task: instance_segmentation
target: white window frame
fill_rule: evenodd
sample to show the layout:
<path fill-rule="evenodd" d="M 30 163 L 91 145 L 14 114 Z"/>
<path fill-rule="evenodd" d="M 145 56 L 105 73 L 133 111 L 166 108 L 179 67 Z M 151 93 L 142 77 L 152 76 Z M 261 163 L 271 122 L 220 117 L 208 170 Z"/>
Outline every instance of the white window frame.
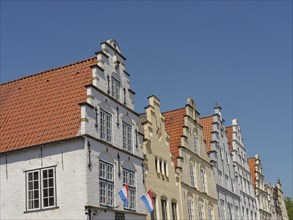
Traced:
<path fill-rule="evenodd" d="M 195 136 L 194 137 L 194 152 L 197 154 L 199 154 L 199 138 Z"/>
<path fill-rule="evenodd" d="M 219 207 L 221 215 L 221 219 L 224 219 L 222 220 L 226 219 L 225 212 L 225 201 L 221 199 L 220 202 L 220 207 Z"/>
<path fill-rule="evenodd" d="M 123 133 L 123 149 L 128 150 L 126 151 L 132 152 L 133 148 L 132 137 L 133 136 L 132 133 L 132 126 L 124 122 L 123 123 L 122 127 Z"/>
<path fill-rule="evenodd" d="M 223 185 L 223 175 L 221 171 L 218 171 L 218 175 L 221 185 Z"/>
<path fill-rule="evenodd" d="M 125 168 L 123 168 L 123 184 L 128 184 L 129 194 L 128 202 L 128 206 L 127 207 L 124 203 L 124 209 L 131 210 L 136 210 L 136 185 L 135 176 L 135 172 L 127 169 Z"/>
<path fill-rule="evenodd" d="M 205 172 L 202 168 L 200 171 L 201 184 L 202 190 L 203 192 L 207 192 L 206 185 L 206 177 Z"/>
<path fill-rule="evenodd" d="M 204 207 L 202 203 L 201 202 L 198 206 L 198 208 L 199 220 L 203 220 L 204 218 Z"/>
<path fill-rule="evenodd" d="M 190 174 L 191 184 L 192 187 L 196 187 L 196 171 L 194 163 L 190 162 L 189 165 Z"/>
<path fill-rule="evenodd" d="M 25 171 L 26 185 L 26 211 L 44 210 L 53 208 L 57 207 L 56 183 L 56 170 L 54 165 L 53 167 L 49 167 Z M 33 207 L 31 207 L 30 202 L 37 201 L 38 201 L 38 206 L 37 208 Z M 47 178 L 44 177 L 44 171 L 48 171 L 48 176 L 51 169 L 52 171 L 52 175 Z M 36 180 L 34 177 L 34 173 L 37 173 L 38 177 Z M 45 195 L 44 190 L 48 190 L 46 197 Z M 45 198 L 48 202 L 46 206 L 45 205 Z M 33 179 L 30 179 L 30 174 L 32 174 Z M 50 200 L 51 202 L 53 198 L 53 204 L 50 205 Z M 37 197 L 34 196 L 34 193 L 37 193 Z M 35 183 L 37 183 L 36 189 L 35 187 Z M 46 184 L 45 183 L 45 179 L 46 181 L 47 179 Z M 29 187 L 32 186 L 33 188 Z"/>
<path fill-rule="evenodd" d="M 100 183 L 99 188 L 100 186 L 99 193 L 100 198 L 99 200 L 99 204 L 103 206 L 106 206 L 113 207 L 114 203 L 114 167 L 111 163 L 101 160 L 99 162 L 99 177 Z M 103 196 L 102 195 L 102 190 L 104 191 Z M 106 201 L 102 201 L 103 198 Z M 105 167 L 105 169 L 102 168 Z M 104 188 L 101 187 L 104 186 Z"/>
<path fill-rule="evenodd" d="M 112 82 L 111 80 L 112 84 L 112 98 L 113 96 L 116 100 L 120 101 L 120 87 L 121 89 L 120 81 L 119 81 L 113 77 L 111 78 Z"/>
<path fill-rule="evenodd" d="M 193 202 L 189 200 L 188 199 L 187 204 L 188 216 L 188 220 L 194 220 L 194 215 Z"/>
<path fill-rule="evenodd" d="M 100 137 L 101 139 L 106 141 L 110 143 L 112 142 L 112 115 L 106 111 L 102 109 L 100 109 Z"/>
<path fill-rule="evenodd" d="M 213 207 L 208 207 L 208 220 L 213 220 L 214 219 L 213 212 Z"/>

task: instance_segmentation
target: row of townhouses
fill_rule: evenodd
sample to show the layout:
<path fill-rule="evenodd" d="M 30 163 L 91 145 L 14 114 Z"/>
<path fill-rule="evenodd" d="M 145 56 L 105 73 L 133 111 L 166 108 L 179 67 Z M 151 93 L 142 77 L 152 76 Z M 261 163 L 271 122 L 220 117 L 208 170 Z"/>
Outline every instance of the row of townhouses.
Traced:
<path fill-rule="evenodd" d="M 252 158 L 247 157 L 238 119 L 233 120 L 230 126 L 225 127 L 221 106 L 216 105 L 213 114 L 201 118 L 194 100 L 190 98 L 182 108 L 161 113 L 160 100 L 155 96 L 150 96 L 144 113 L 139 114 L 134 111 L 134 99 L 135 93 L 130 86 L 130 75 L 125 68 L 126 59 L 122 54 L 117 42 L 111 39 L 101 44 L 101 49 L 91 58 L 1 84 L 0 107 L 1 138 L 0 143 L 1 204 L 0 219 L 138 219 L 158 220 L 197 219 L 288 219 L 280 179 L 275 185 L 265 184 L 263 171 L 259 154 Z M 153 210 L 149 212 L 141 198 L 149 189 L 152 193 Z M 124 186 L 128 187 L 127 203 L 123 202 L 118 193 Z"/>

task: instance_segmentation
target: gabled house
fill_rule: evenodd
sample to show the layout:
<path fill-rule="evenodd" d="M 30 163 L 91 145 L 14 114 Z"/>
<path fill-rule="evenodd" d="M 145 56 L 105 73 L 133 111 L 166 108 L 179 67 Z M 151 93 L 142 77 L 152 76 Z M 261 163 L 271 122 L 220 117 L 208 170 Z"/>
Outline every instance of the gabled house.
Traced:
<path fill-rule="evenodd" d="M 180 199 L 182 214 L 178 219 L 186 219 L 190 220 L 201 219 L 210 219 L 208 220 L 218 219 L 218 213 L 217 196 L 215 180 L 213 169 L 210 163 L 210 159 L 207 153 L 203 133 L 203 129 L 199 122 L 199 112 L 197 111 L 195 103 L 193 99 L 189 98 L 186 103 L 185 107 L 165 112 L 163 114 L 165 118 L 165 128 L 170 137 L 170 147 L 171 151 L 174 156 L 174 161 L 175 171 L 178 177 Z"/>
<path fill-rule="evenodd" d="M 234 167 L 235 175 L 235 180 L 239 187 L 240 193 L 240 212 L 242 217 L 241 219 L 259 219 L 258 212 L 259 214 L 253 186 L 246 152 L 246 148 L 244 146 L 240 125 L 237 119 L 233 119 L 231 126 L 226 127 L 226 131 L 231 155 L 232 153 L 232 158 Z"/>
<path fill-rule="evenodd" d="M 152 190 L 154 205 L 154 211 L 146 216 L 148 220 L 154 220 L 158 219 L 167 220 L 174 220 L 181 219 L 182 214 L 179 187 L 179 179 L 178 174 L 175 173 L 174 161 L 174 157 L 170 149 L 170 138 L 165 129 L 165 118 L 161 112 L 160 107 L 160 100 L 154 96 L 148 97 L 149 105 L 145 108 L 147 112 L 140 115 L 141 127 L 141 132 L 144 133 L 144 141 L 143 148 L 144 146 L 145 170 L 145 182 L 146 188 Z"/>
<path fill-rule="evenodd" d="M 134 93 L 130 86 L 130 76 L 125 69 L 126 58 L 122 55 L 120 48 L 117 42 L 111 39 L 101 44 L 101 50 L 95 53 L 94 57 L 64 66 L 49 70 L 1 84 L 0 89 L 0 174 L 1 206 L 0 219 L 146 219 L 146 209 L 138 197 L 146 193 L 143 181 L 143 151 L 142 146 L 143 136 L 138 130 L 139 115 L 134 111 Z M 129 187 L 128 205 L 124 205 L 117 193 L 126 183 Z"/>
<path fill-rule="evenodd" d="M 218 196 L 219 218 L 224 220 L 241 219 L 240 206 L 240 194 L 233 166 L 234 165 L 230 151 L 227 134 L 225 128 L 225 121 L 222 115 L 222 108 L 217 104 L 214 109 L 214 114 L 200 119 L 200 123 L 203 128 L 203 132 L 206 143 L 207 151 L 209 154 L 215 177 L 216 181 L 216 187 Z"/>
<path fill-rule="evenodd" d="M 252 158 L 248 158 L 249 166 L 252 179 L 252 182 L 254 187 L 257 203 L 257 205 L 259 209 L 259 215 L 261 220 L 275 219 L 275 216 L 272 216 L 270 202 L 270 197 L 271 197 L 270 193 L 265 185 L 264 178 L 263 170 L 262 167 L 260 157 L 259 155 L 254 155 L 256 156 Z"/>

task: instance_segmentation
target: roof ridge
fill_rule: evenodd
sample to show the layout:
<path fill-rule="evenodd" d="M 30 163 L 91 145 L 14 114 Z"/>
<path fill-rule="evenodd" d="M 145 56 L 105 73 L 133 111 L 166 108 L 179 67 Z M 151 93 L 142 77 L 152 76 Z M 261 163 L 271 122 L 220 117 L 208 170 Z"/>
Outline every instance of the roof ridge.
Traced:
<path fill-rule="evenodd" d="M 208 116 L 200 117 L 200 119 L 204 119 L 212 117 L 214 115 L 212 115 Z"/>
<path fill-rule="evenodd" d="M 45 70 L 37 73 L 24 76 L 20 78 L 9 81 L 2 83 L 0 83 L 0 86 L 6 85 L 11 83 L 19 81 L 27 78 L 36 76 L 49 72 L 60 69 L 75 65 L 85 62 L 95 59 L 97 57 L 90 57 L 92 58 L 88 58 L 83 60 L 77 61 L 73 63 L 68 64 L 63 66 L 56 67 L 51 69 Z"/>
<path fill-rule="evenodd" d="M 181 110 L 185 109 L 185 107 L 183 107 L 181 108 L 175 109 L 163 112 L 162 111 L 163 114 L 167 113 Z"/>

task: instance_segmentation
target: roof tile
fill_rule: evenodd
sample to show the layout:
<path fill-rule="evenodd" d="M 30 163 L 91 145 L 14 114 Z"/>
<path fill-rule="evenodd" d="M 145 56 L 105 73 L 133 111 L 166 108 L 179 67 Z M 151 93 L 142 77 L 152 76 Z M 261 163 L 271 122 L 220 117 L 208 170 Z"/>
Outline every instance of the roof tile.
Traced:
<path fill-rule="evenodd" d="M 29 146 L 36 145 L 77 136 L 80 124 L 80 108 L 79 103 L 86 101 L 86 89 L 84 86 L 91 83 L 92 80 L 91 65 L 97 63 L 96 57 L 78 62 L 62 67 L 57 68 L 9 82 L 0 85 L 0 131 L 1 135 L 0 142 L 0 152 L 9 151 L 24 148 Z"/>

